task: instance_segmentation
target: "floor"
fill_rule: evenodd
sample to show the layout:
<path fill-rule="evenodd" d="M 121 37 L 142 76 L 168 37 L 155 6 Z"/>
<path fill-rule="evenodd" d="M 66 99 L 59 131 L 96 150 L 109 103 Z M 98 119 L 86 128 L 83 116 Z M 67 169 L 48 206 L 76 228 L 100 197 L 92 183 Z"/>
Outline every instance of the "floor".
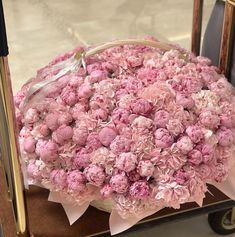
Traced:
<path fill-rule="evenodd" d="M 10 52 L 9 59 L 14 92 L 20 89 L 21 85 L 30 78 L 34 76 L 37 69 L 43 66 L 59 53 L 69 50 L 78 45 L 86 45 L 108 41 L 116 38 L 139 37 L 147 35 L 153 35 L 162 40 L 177 43 L 186 48 L 190 49 L 190 41 L 192 18 L 192 11 L 193 1 L 185 0 L 150 0 L 146 1 L 142 0 L 66 0 L 3 0 L 5 10 L 5 14 Z M 127 234 L 122 235 L 127 237 L 152 236 L 172 237 L 176 236 L 199 237 L 212 237 L 217 235 L 212 232 L 208 226 L 206 216 L 203 216 L 177 222 L 164 224 L 142 232 Z M 214 2 L 214 0 L 204 0 L 204 6 L 203 29 L 204 30 Z"/>

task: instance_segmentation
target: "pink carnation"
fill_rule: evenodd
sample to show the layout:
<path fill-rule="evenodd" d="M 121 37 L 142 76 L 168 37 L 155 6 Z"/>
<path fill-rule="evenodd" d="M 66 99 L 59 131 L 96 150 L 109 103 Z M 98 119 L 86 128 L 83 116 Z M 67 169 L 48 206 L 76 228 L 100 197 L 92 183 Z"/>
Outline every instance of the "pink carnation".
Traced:
<path fill-rule="evenodd" d="M 193 144 L 191 140 L 188 136 L 184 136 L 178 140 L 177 143 L 177 147 L 180 149 L 183 154 L 187 154 L 189 152 L 193 149 Z"/>
<path fill-rule="evenodd" d="M 121 153 L 117 158 L 115 163 L 115 167 L 117 167 L 117 168 L 126 172 L 129 172 L 135 169 L 137 163 L 137 159 L 136 155 L 132 154 L 134 153 L 128 152 L 126 153 Z"/>
<path fill-rule="evenodd" d="M 138 167 L 138 171 L 141 176 L 146 177 L 151 177 L 153 175 L 155 168 L 153 163 L 149 160 L 143 160 L 139 162 Z"/>
<path fill-rule="evenodd" d="M 150 189 L 146 181 L 138 181 L 134 183 L 130 186 L 129 193 L 132 198 L 139 199 L 144 199 L 148 197 L 150 193 Z"/>
<path fill-rule="evenodd" d="M 113 176 L 112 176 L 110 180 L 110 184 L 113 190 L 114 191 L 118 193 L 125 193 L 127 192 L 129 188 L 129 184 L 128 179 L 125 175 L 126 174 L 117 174 Z"/>
<path fill-rule="evenodd" d="M 156 130 L 154 134 L 155 136 L 155 145 L 160 148 L 166 148 L 172 145 L 174 141 L 173 137 L 170 134 L 168 130 L 163 128 L 160 128 Z"/>
<path fill-rule="evenodd" d="M 100 167 L 96 165 L 91 164 L 90 166 L 89 164 L 89 166 L 85 168 L 84 173 L 86 178 L 89 182 L 90 183 L 94 185 L 99 187 L 100 186 L 104 183 L 105 179 L 105 175 L 104 170 Z"/>
<path fill-rule="evenodd" d="M 102 144 L 102 145 L 107 146 L 109 146 L 115 138 L 117 136 L 117 132 L 113 129 L 108 127 L 104 127 L 99 133 L 99 139 Z"/>

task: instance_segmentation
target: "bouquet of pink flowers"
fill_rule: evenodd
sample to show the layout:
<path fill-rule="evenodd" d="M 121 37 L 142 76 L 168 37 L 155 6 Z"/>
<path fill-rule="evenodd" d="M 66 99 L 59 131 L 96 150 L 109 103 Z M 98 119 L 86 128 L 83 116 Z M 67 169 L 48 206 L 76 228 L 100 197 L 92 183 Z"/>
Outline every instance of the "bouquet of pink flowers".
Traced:
<path fill-rule="evenodd" d="M 170 50 L 141 45 L 128 44 L 109 48 L 88 57 L 74 57 L 85 50 L 81 48 L 59 56 L 46 66 L 38 71 L 37 76 L 22 87 L 15 97 L 16 114 L 19 127 L 19 135 L 22 159 L 25 164 L 25 172 L 29 184 L 40 185 L 59 195 L 63 203 L 81 206 L 95 200 L 110 200 L 115 216 L 133 224 L 140 219 L 155 212 L 164 207 L 179 208 L 182 203 L 196 201 L 200 206 L 207 191 L 207 183 L 220 183 L 225 181 L 235 160 L 234 154 L 235 148 L 234 138 L 235 120 L 235 90 L 217 68 L 210 65 L 210 61 L 203 57 L 196 57 L 184 49 L 170 45 Z M 148 38 L 148 42 L 158 42 Z"/>

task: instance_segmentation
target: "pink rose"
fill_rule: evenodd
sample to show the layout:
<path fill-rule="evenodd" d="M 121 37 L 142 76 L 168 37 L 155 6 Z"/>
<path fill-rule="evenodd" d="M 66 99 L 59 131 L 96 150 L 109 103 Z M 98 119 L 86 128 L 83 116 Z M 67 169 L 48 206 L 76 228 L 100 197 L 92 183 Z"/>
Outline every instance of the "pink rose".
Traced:
<path fill-rule="evenodd" d="M 182 106 L 183 108 L 188 109 L 192 109 L 194 107 L 195 103 L 193 99 L 190 95 L 185 94 L 177 93 L 176 98 L 176 103 Z"/>
<path fill-rule="evenodd" d="M 73 134 L 73 130 L 72 127 L 64 125 L 61 125 L 57 130 L 52 133 L 52 137 L 54 141 L 56 141 L 58 144 L 62 144 L 66 141 L 72 138 Z"/>
<path fill-rule="evenodd" d="M 172 136 L 167 129 L 161 128 L 160 128 L 156 130 L 154 134 L 155 136 L 155 145 L 160 148 L 165 148 L 169 147 L 173 144 L 174 140 Z"/>
<path fill-rule="evenodd" d="M 81 146 L 84 146 L 86 143 L 88 135 L 88 131 L 87 127 L 83 126 L 78 127 L 74 128 L 73 133 L 73 135 L 72 140 L 77 144 Z"/>
<path fill-rule="evenodd" d="M 105 175 L 104 170 L 100 167 L 96 165 L 92 164 L 90 165 L 89 166 L 85 168 L 84 173 L 86 178 L 89 182 L 90 183 L 94 185 L 99 187 L 104 183 L 105 179 Z"/>
<path fill-rule="evenodd" d="M 128 179 L 125 175 L 126 174 L 117 174 L 113 176 L 112 176 L 110 180 L 110 186 L 112 187 L 113 191 L 117 192 L 118 193 L 125 193 L 127 192 L 129 188 L 129 184 Z"/>
<path fill-rule="evenodd" d="M 192 142 L 197 143 L 201 141 L 204 137 L 203 131 L 200 126 L 194 125 L 187 127 L 186 132 L 186 133 L 192 141 Z"/>
<path fill-rule="evenodd" d="M 137 99 L 137 101 L 135 101 L 135 102 L 131 104 L 131 108 L 133 112 L 133 113 L 141 115 L 147 115 L 152 111 L 153 107 L 151 103 L 144 99 Z"/>
<path fill-rule="evenodd" d="M 180 149 L 183 154 L 187 154 L 189 152 L 193 149 L 193 144 L 191 140 L 188 136 L 184 136 L 182 137 L 178 140 L 176 144 L 179 149 Z"/>
<path fill-rule="evenodd" d="M 188 153 L 189 162 L 195 165 L 199 165 L 203 160 L 202 154 L 199 150 L 195 149 L 194 149 Z"/>
<path fill-rule="evenodd" d="M 115 138 L 117 136 L 117 132 L 112 128 L 108 127 L 104 127 L 99 133 L 99 136 L 98 134 L 100 142 L 105 146 L 109 146 Z"/>
<path fill-rule="evenodd" d="M 214 129 L 218 127 L 220 123 L 220 119 L 218 115 L 215 111 L 210 110 L 206 110 L 200 113 L 202 114 L 199 115 L 199 119 L 201 123 L 201 124 L 210 129 Z"/>
<path fill-rule="evenodd" d="M 167 130 L 174 136 L 178 136 L 180 134 L 184 132 L 184 127 L 179 119 L 170 119 L 167 125 L 166 126 Z"/>
<path fill-rule="evenodd" d="M 30 136 L 24 139 L 24 150 L 29 153 L 34 153 L 36 146 L 36 140 L 31 136 Z"/>
<path fill-rule="evenodd" d="M 68 189 L 69 191 L 76 192 L 84 192 L 82 191 L 86 190 L 85 181 L 86 180 L 84 174 L 81 172 L 77 170 L 76 170 L 69 172 L 67 177 Z"/>
<path fill-rule="evenodd" d="M 108 184 L 107 184 L 105 185 L 104 185 L 102 189 L 100 191 L 102 197 L 105 198 L 110 198 L 112 195 L 113 191 L 112 187 Z"/>
<path fill-rule="evenodd" d="M 55 189 L 58 190 L 62 190 L 66 188 L 67 186 L 67 173 L 62 169 L 57 169 L 53 170 L 50 174 L 50 181 L 53 186 L 54 184 Z"/>
<path fill-rule="evenodd" d="M 130 150 L 132 141 L 124 137 L 120 136 L 116 136 L 116 138 L 114 139 L 110 145 L 110 147 L 111 151 L 115 153 L 116 154 L 118 154 L 122 152 L 129 152 Z"/>
<path fill-rule="evenodd" d="M 156 127 L 161 128 L 165 128 L 170 119 L 170 115 L 167 111 L 161 110 L 160 110 L 156 112 L 154 118 L 154 123 Z"/>
<path fill-rule="evenodd" d="M 148 197 L 150 193 L 150 189 L 147 182 L 145 181 L 138 181 L 134 183 L 130 186 L 129 193 L 132 198 L 139 199 L 144 199 Z"/>
<path fill-rule="evenodd" d="M 153 163 L 149 160 L 143 160 L 139 162 L 138 166 L 138 170 L 139 174 L 143 177 L 151 177 L 153 175 L 155 168 Z"/>
<path fill-rule="evenodd" d="M 122 153 L 116 158 L 115 167 L 116 167 L 120 170 L 127 172 L 129 172 L 135 169 L 137 163 L 137 159 L 136 155 L 132 154 L 134 153 L 128 152 L 126 153 Z"/>
<path fill-rule="evenodd" d="M 234 143 L 234 139 L 233 134 L 231 130 L 224 127 L 217 130 L 216 135 L 218 139 L 219 144 L 222 146 L 229 146 L 233 144 Z"/>

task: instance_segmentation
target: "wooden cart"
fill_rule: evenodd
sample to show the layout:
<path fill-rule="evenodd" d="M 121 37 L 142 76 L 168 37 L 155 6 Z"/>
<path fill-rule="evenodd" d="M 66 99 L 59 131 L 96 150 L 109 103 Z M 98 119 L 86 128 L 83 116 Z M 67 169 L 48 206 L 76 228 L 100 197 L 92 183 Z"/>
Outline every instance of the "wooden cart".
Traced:
<path fill-rule="evenodd" d="M 21 236 L 50 237 L 74 237 L 97 236 L 110 236 L 109 231 L 108 222 L 109 214 L 90 207 L 82 217 L 71 226 L 69 224 L 66 216 L 61 205 L 47 201 L 48 195 L 48 190 L 43 189 L 36 187 L 32 187 L 28 190 L 23 190 L 22 179 L 18 159 L 19 155 L 18 151 L 13 102 L 11 83 L 9 74 L 7 58 L 8 52 L 2 4 L 0 0 L 0 34 L 0 114 L 0 140 L 2 156 L 0 162 L 0 236 L 5 237 Z M 181 209 L 177 210 L 166 208 L 151 216 L 143 220 L 128 231 L 133 231 L 156 225 L 157 223 L 181 218 L 187 218 L 191 216 L 208 213 L 208 221 L 212 228 L 219 234 L 227 234 L 235 231 L 235 212 L 233 209 L 235 203 L 214 187 L 209 186 L 209 190 L 213 195 L 208 192 L 202 207 L 198 207 L 195 203 L 189 203 L 182 205 Z M 228 76 L 231 62 L 231 48 L 234 40 L 233 36 L 235 0 L 229 0 L 225 2 L 225 8 L 223 34 L 221 43 L 220 62 L 219 68 Z M 202 16 L 203 0 L 194 0 L 192 38 L 192 51 L 198 55 L 200 51 L 201 30 Z"/>

